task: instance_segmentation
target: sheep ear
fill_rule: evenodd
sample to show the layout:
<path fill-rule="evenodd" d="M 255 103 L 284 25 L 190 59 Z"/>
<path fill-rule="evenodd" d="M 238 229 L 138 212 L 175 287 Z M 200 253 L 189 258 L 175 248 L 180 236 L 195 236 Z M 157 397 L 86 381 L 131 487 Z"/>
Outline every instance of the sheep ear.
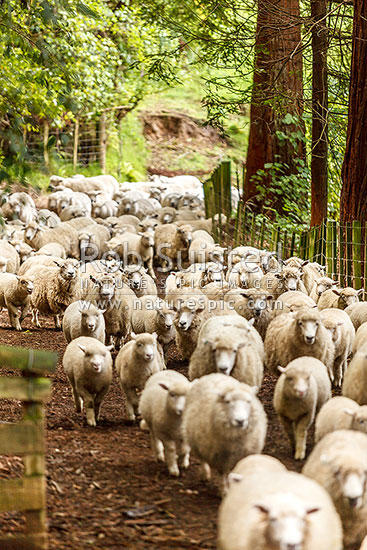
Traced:
<path fill-rule="evenodd" d="M 315 508 L 310 508 L 306 510 L 306 514 L 308 515 L 318 512 L 320 509 L 320 507 L 313 507 Z"/>
<path fill-rule="evenodd" d="M 162 382 L 161 383 L 160 381 L 159 386 L 163 388 L 164 390 L 169 391 L 169 386 L 166 384 Z"/>
<path fill-rule="evenodd" d="M 277 369 L 282 373 L 284 373 L 286 370 L 286 368 L 281 366 L 278 366 Z"/>
<path fill-rule="evenodd" d="M 267 515 L 269 514 L 269 510 L 266 506 L 259 504 L 255 504 L 254 507 L 263 513 Z"/>
<path fill-rule="evenodd" d="M 344 408 L 343 411 L 344 413 L 353 417 L 354 417 L 355 413 L 353 410 L 346 408 Z"/>
<path fill-rule="evenodd" d="M 363 288 L 359 290 L 358 289 L 357 294 L 358 296 L 362 294 L 364 290 Z"/>
<path fill-rule="evenodd" d="M 84 353 L 86 352 L 86 347 L 82 345 L 78 344 L 79 349 Z"/>
<path fill-rule="evenodd" d="M 339 296 L 340 296 L 341 289 L 332 289 L 332 292 Z"/>
<path fill-rule="evenodd" d="M 232 472 L 228 474 L 227 479 L 229 484 L 238 483 L 241 481 L 242 481 L 243 477 L 241 474 L 234 472 Z"/>
<path fill-rule="evenodd" d="M 274 276 L 275 278 L 280 279 L 282 277 L 280 273 L 276 273 Z"/>
<path fill-rule="evenodd" d="M 99 313 L 103 315 L 107 310 L 108 309 L 99 309 Z"/>
<path fill-rule="evenodd" d="M 255 318 L 254 317 L 252 318 L 248 321 L 248 323 L 251 327 L 252 326 L 253 326 L 255 322 Z"/>
<path fill-rule="evenodd" d="M 269 301 L 274 299 L 274 296 L 271 294 L 267 296 L 266 299 L 267 300 Z"/>
<path fill-rule="evenodd" d="M 345 324 L 345 321 L 342 320 L 337 322 L 337 326 L 341 326 L 341 325 Z"/>
<path fill-rule="evenodd" d="M 132 340 L 136 340 L 137 339 L 137 335 L 133 332 L 131 332 L 130 336 Z"/>
<path fill-rule="evenodd" d="M 323 464 L 329 464 L 330 461 L 327 455 L 326 454 L 322 454 L 320 457 L 320 463 Z"/>
<path fill-rule="evenodd" d="M 113 345 L 106 346 L 107 350 L 112 351 L 113 350 L 115 346 L 112 344 Z"/>
<path fill-rule="evenodd" d="M 335 285 L 339 285 L 339 282 L 337 281 L 333 281 L 333 283 L 331 284 Z"/>
<path fill-rule="evenodd" d="M 303 267 L 309 263 L 309 260 L 305 260 L 307 261 L 302 262 L 301 267 Z"/>
<path fill-rule="evenodd" d="M 63 264 L 57 260 L 53 260 L 53 263 L 57 266 L 61 268 Z"/>
<path fill-rule="evenodd" d="M 153 332 L 152 335 L 157 341 L 158 336 L 157 332 Z"/>
<path fill-rule="evenodd" d="M 245 291 L 240 291 L 242 292 L 238 293 L 246 298 L 249 298 L 251 294 L 250 295 L 248 290 L 243 290 Z"/>
<path fill-rule="evenodd" d="M 257 386 L 251 386 L 250 389 L 251 387 L 251 392 L 253 395 L 257 395 L 258 391 L 259 391 L 259 387 Z"/>
<path fill-rule="evenodd" d="M 90 280 L 96 284 L 98 283 L 98 280 L 92 275 L 90 275 Z"/>

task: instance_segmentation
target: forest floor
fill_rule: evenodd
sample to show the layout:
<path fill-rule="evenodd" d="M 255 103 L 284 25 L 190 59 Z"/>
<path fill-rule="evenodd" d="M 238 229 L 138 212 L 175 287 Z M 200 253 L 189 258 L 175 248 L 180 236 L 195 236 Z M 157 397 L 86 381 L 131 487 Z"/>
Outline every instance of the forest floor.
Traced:
<path fill-rule="evenodd" d="M 52 395 L 47 404 L 47 495 L 50 550 L 120 549 L 141 550 L 157 550 L 163 547 L 178 550 L 186 548 L 203 550 L 216 548 L 216 520 L 220 499 L 215 476 L 211 484 L 199 481 L 198 462 L 194 458 L 189 469 L 179 479 L 168 477 L 165 466 L 153 460 L 147 433 L 140 430 L 138 425 L 127 421 L 124 401 L 115 373 L 113 383 L 102 405 L 101 420 L 97 428 L 89 428 L 84 419 L 75 412 L 70 391 L 61 363 L 66 344 L 62 333 L 55 331 L 49 318 L 41 317 L 42 329 L 34 329 L 28 316 L 24 323 L 24 332 L 18 333 L 9 329 L 7 316 L 4 311 L 0 316 L 0 344 L 56 351 L 60 355 L 57 369 L 53 377 Z M 259 395 L 268 416 L 269 424 L 265 452 L 280 459 L 292 470 L 300 471 L 303 463 L 292 460 L 288 442 L 276 418 L 272 405 L 274 379 L 267 373 Z M 15 457 L 0 457 L 0 478 L 19 476 L 22 471 L 22 459 Z M 17 401 L 0 400 L 0 422 L 20 420 L 22 406 Z M 22 514 L 8 513 L 0 517 L 0 534 L 17 532 L 22 526 Z M 180 360 L 173 344 L 168 355 L 168 367 L 187 373 L 187 363 Z M 1 368 L 1 374 L 18 375 Z M 308 442 L 308 450 L 313 435 L 311 431 Z"/>

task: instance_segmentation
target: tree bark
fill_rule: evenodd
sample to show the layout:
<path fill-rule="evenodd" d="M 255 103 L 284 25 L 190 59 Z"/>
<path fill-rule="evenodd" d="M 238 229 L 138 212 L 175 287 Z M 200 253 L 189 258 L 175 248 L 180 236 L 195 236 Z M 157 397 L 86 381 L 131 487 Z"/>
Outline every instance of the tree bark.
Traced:
<path fill-rule="evenodd" d="M 367 23 L 367 2 L 363 0 L 355 0 L 354 4 L 353 43 L 351 67 L 348 120 L 347 139 L 345 155 L 342 170 L 342 176 L 343 184 L 341 194 L 340 217 L 342 223 L 356 220 L 367 222 L 367 96 Z"/>
<path fill-rule="evenodd" d="M 328 193 L 328 166 L 327 162 L 328 148 L 328 92 L 327 69 L 327 56 L 328 40 L 326 22 L 327 4 L 327 0 L 311 0 L 311 15 L 314 26 L 312 32 L 313 71 L 312 78 L 312 125 L 311 184 L 311 226 L 320 225 L 325 217 L 327 219 Z"/>
<path fill-rule="evenodd" d="M 247 156 L 244 200 L 252 202 L 256 210 L 261 210 L 262 202 L 258 195 L 258 180 L 253 177 L 268 163 L 280 162 L 287 165 L 286 171 L 290 174 L 296 172 L 295 158 L 305 158 L 303 140 L 297 140 L 293 148 L 288 139 L 282 139 L 282 135 L 289 136 L 298 130 L 304 131 L 303 123 L 297 124 L 288 124 L 284 122 L 284 116 L 289 113 L 299 118 L 303 113 L 302 56 L 300 52 L 301 38 L 299 0 L 258 0 L 258 12 L 255 54 L 255 66 L 251 106 L 249 143 Z M 281 195 L 273 196 L 273 207 L 281 213 L 282 209 Z M 265 175 L 262 179 L 262 185 L 270 186 L 270 178 Z"/>

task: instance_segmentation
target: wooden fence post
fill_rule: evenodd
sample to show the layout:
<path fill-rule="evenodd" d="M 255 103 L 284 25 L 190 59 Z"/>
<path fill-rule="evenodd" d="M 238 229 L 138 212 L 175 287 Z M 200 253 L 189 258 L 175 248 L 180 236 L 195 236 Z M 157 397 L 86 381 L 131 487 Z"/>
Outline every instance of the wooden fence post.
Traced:
<path fill-rule="evenodd" d="M 352 223 L 347 221 L 346 226 L 346 274 L 347 276 L 346 285 L 351 287 L 352 285 L 352 229 Z"/>
<path fill-rule="evenodd" d="M 44 162 L 47 169 L 49 166 L 49 153 L 48 149 L 49 133 L 49 123 L 47 119 L 44 120 L 43 129 L 43 152 Z"/>
<path fill-rule="evenodd" d="M 73 168 L 76 169 L 78 162 L 78 155 L 79 135 L 79 118 L 77 117 L 75 121 L 74 129 L 73 150 Z"/>
<path fill-rule="evenodd" d="M 106 172 L 106 152 L 107 148 L 106 125 L 107 125 L 106 118 L 106 113 L 102 112 L 100 117 L 99 130 L 99 163 L 103 174 L 107 173 Z"/>
<path fill-rule="evenodd" d="M 353 265 L 354 287 L 357 291 L 362 288 L 362 226 L 361 222 L 357 221 L 352 221 L 352 243 Z"/>

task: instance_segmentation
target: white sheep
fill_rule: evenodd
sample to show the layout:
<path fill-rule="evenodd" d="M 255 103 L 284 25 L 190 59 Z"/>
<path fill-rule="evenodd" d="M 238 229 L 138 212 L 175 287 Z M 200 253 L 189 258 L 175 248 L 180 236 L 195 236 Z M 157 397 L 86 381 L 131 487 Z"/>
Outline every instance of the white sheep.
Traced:
<path fill-rule="evenodd" d="M 326 365 L 331 381 L 333 381 L 333 369 L 335 349 L 330 333 L 324 326 L 321 319 L 320 312 L 314 308 L 302 308 L 295 312 L 277 316 L 270 323 L 267 330 L 264 345 L 266 357 L 265 362 L 266 367 L 274 374 L 278 376 L 278 365 L 286 367 L 292 360 L 302 356 L 311 356 L 317 358 Z"/>
<path fill-rule="evenodd" d="M 359 431 L 367 433 L 367 405 L 361 406 L 351 399 L 341 396 L 337 396 L 326 402 L 320 410 L 317 416 L 315 424 L 315 441 L 316 443 L 327 434 L 334 431 L 342 429 L 347 429 Z"/>
<path fill-rule="evenodd" d="M 112 381 L 112 358 L 109 350 L 104 344 L 93 338 L 83 336 L 71 341 L 66 348 L 63 360 L 63 367 L 70 383 L 72 390 L 77 413 L 81 412 L 84 405 L 88 425 L 95 427 L 99 417 L 101 403 L 107 392 Z"/>
<path fill-rule="evenodd" d="M 124 271 L 127 276 L 127 282 L 130 287 L 136 295 L 137 297 L 141 297 L 145 295 L 157 295 L 157 288 L 153 278 L 148 274 L 143 266 L 135 265 L 125 266 Z"/>
<path fill-rule="evenodd" d="M 241 460 L 230 475 L 233 479 L 228 491 L 219 508 L 218 529 L 218 550 L 342 550 L 342 528 L 340 519 L 327 492 L 315 482 L 298 473 L 288 471 L 277 459 L 263 455 L 252 455 Z"/>
<path fill-rule="evenodd" d="M 317 304 L 320 297 L 325 291 L 333 289 L 333 287 L 337 286 L 339 283 L 328 277 L 321 277 L 317 279 L 316 279 L 310 293 L 310 296 Z"/>
<path fill-rule="evenodd" d="M 303 292 L 294 290 L 285 292 L 278 297 L 276 301 L 273 302 L 273 312 L 274 316 L 295 311 L 303 307 L 317 308 L 317 306 L 315 301 L 309 296 Z"/>
<path fill-rule="evenodd" d="M 35 252 L 34 256 L 41 255 L 45 255 L 54 256 L 62 259 L 66 259 L 66 254 L 64 246 L 62 244 L 54 242 L 51 242 L 43 246 L 37 251 Z"/>
<path fill-rule="evenodd" d="M 344 374 L 347 368 L 347 360 L 352 351 L 352 348 L 355 336 L 355 329 L 348 315 L 345 311 L 333 308 L 322 310 L 320 314 L 322 322 L 326 329 L 330 332 L 335 348 L 333 371 L 334 375 L 334 382 L 336 386 L 341 387 Z"/>
<path fill-rule="evenodd" d="M 255 329 L 244 319 L 236 315 L 229 316 L 213 317 L 205 322 L 200 331 L 196 348 L 191 357 L 189 367 L 189 379 L 192 380 L 214 372 L 219 372 L 228 376 L 232 376 L 236 379 L 251 386 L 261 387 L 263 376 L 263 368 L 264 350 L 261 338 Z"/>
<path fill-rule="evenodd" d="M 176 316 L 176 312 L 170 308 L 168 304 L 154 295 L 145 295 L 135 302 L 131 318 L 132 330 L 137 334 L 145 332 L 157 334 L 159 344 L 165 349 L 167 349 L 168 344 L 174 340 L 176 333 L 174 325 L 174 320 Z"/>
<path fill-rule="evenodd" d="M 286 368 L 279 367 L 279 371 L 282 373 L 275 386 L 273 405 L 280 421 L 288 437 L 296 460 L 301 460 L 305 457 L 307 432 L 314 420 L 317 413 L 327 400 L 331 398 L 331 385 L 327 370 L 323 363 L 313 357 L 299 357 L 288 364 Z"/>
<path fill-rule="evenodd" d="M 344 310 L 347 312 L 350 317 L 356 331 L 363 323 L 367 322 L 367 302 L 357 302 L 350 305 Z"/>
<path fill-rule="evenodd" d="M 273 296 L 266 291 L 260 289 L 252 288 L 245 290 L 239 290 L 235 289 L 228 291 L 224 298 L 230 305 L 233 300 L 233 306 L 236 312 L 247 320 L 253 319 L 253 325 L 264 340 L 267 328 L 274 315 L 272 308 L 273 302 Z"/>
<path fill-rule="evenodd" d="M 35 204 L 32 198 L 28 193 L 22 192 L 17 192 L 9 195 L 7 199 L 7 205 L 10 209 L 13 214 L 25 224 L 35 221 L 37 214 Z"/>
<path fill-rule="evenodd" d="M 34 277 L 34 289 L 31 298 L 31 304 L 33 311 L 33 315 L 32 322 L 39 328 L 41 327 L 38 316 L 39 312 L 45 314 L 54 315 L 55 329 L 61 329 L 61 324 L 60 315 L 64 312 L 68 305 L 74 301 L 76 291 L 79 280 L 78 275 L 78 262 L 70 259 L 68 260 L 59 260 L 55 267 L 36 265 L 27 271 L 27 276 Z"/>
<path fill-rule="evenodd" d="M 13 246 L 7 241 L 1 238 L 0 243 L 0 256 L 7 259 L 6 270 L 9 273 L 17 273 L 20 265 L 20 257 L 14 246 Z"/>
<path fill-rule="evenodd" d="M 0 273 L 0 308 L 7 308 L 11 327 L 18 331 L 22 331 L 21 323 L 26 316 L 30 308 L 31 300 L 31 296 L 34 287 L 33 282 L 33 278 L 25 276 L 21 277 L 10 273 Z M 19 315 L 18 308 L 20 308 L 20 313 Z"/>
<path fill-rule="evenodd" d="M 87 336 L 93 338 L 95 338 L 104 344 L 105 342 L 105 323 L 103 315 L 105 311 L 99 309 L 89 302 L 81 301 L 76 301 L 68 306 L 65 311 L 62 323 L 62 327 L 67 343 L 81 336 Z"/>
<path fill-rule="evenodd" d="M 325 435 L 316 445 L 307 460 L 303 470 L 303 474 L 315 480 L 328 491 L 332 499 L 342 521 L 344 534 L 344 548 L 357 548 L 367 533 L 367 446 L 367 435 L 361 432 L 350 430 L 338 430 Z"/>
<path fill-rule="evenodd" d="M 176 266 L 180 269 L 183 261 L 184 263 L 188 258 L 188 250 L 192 240 L 192 229 L 191 225 L 183 224 L 179 227 L 173 224 L 165 224 L 156 228 L 155 235 L 155 249 L 159 259 L 160 264 L 165 268 L 171 269 Z"/>
<path fill-rule="evenodd" d="M 329 308 L 333 308 L 346 309 L 346 307 L 359 301 L 359 296 L 363 291 L 363 289 L 358 290 L 358 291 L 350 287 L 346 287 L 346 288 L 326 290 L 320 297 L 317 305 L 320 310 Z"/>
<path fill-rule="evenodd" d="M 172 370 L 165 370 L 152 375 L 146 383 L 139 402 L 139 412 L 143 420 L 141 424 L 147 426 L 150 432 L 152 448 L 157 460 L 166 462 L 170 476 L 180 476 L 179 466 L 185 470 L 189 465 L 189 456 L 190 450 L 185 441 L 182 426 L 182 418 L 186 403 L 186 396 L 190 388 L 190 384 L 184 375 Z"/>
<path fill-rule="evenodd" d="M 226 249 L 222 247 L 218 244 L 214 244 L 203 240 L 200 236 L 199 238 L 193 239 L 189 246 L 188 255 L 190 263 L 218 262 L 223 263 L 224 259 L 224 254 Z"/>
<path fill-rule="evenodd" d="M 302 281 L 302 274 L 298 268 L 285 266 L 280 273 L 275 273 L 271 272 L 267 273 L 261 278 L 260 287 L 268 291 L 273 295 L 275 299 L 285 292 L 298 290 L 307 294 L 307 292 Z"/>
<path fill-rule="evenodd" d="M 59 225 L 61 221 L 57 213 L 45 208 L 46 209 L 41 209 L 37 211 L 37 218 L 36 220 L 39 225 L 45 227 L 53 228 Z"/>
<path fill-rule="evenodd" d="M 310 294 L 313 288 L 316 281 L 321 277 L 325 277 L 325 267 L 318 263 L 314 262 L 304 261 L 301 265 L 301 270 L 303 274 L 302 279 L 305 287 L 308 294 Z"/>
<path fill-rule="evenodd" d="M 363 344 L 356 352 L 345 373 L 342 388 L 342 395 L 354 400 L 360 405 L 367 405 L 367 344 Z"/>
<path fill-rule="evenodd" d="M 367 343 L 367 322 L 366 322 L 362 324 L 361 324 L 355 334 L 355 338 L 353 343 L 352 350 L 353 354 L 355 354 L 359 349 L 361 347 L 366 343 Z"/>
<path fill-rule="evenodd" d="M 132 340 L 123 346 L 120 350 L 117 356 L 115 365 L 122 389 L 126 397 L 127 416 L 129 420 L 135 420 L 138 410 L 138 397 L 137 390 L 142 391 L 149 377 L 154 374 L 166 368 L 157 347 L 157 334 L 142 333 L 136 336 L 133 332 L 131 335 Z"/>
<path fill-rule="evenodd" d="M 32 222 L 26 226 L 25 233 L 25 242 L 37 250 L 49 243 L 56 242 L 62 245 L 65 249 L 67 256 L 71 256 L 79 260 L 79 246 L 78 233 L 76 229 L 70 225 L 70 222 L 63 222 L 55 228 L 49 229 L 45 229 L 39 226 L 36 223 Z"/>
<path fill-rule="evenodd" d="M 186 440 L 191 449 L 192 454 L 199 458 L 201 463 L 203 479 L 209 480 L 211 475 L 211 467 L 221 473 L 223 485 L 226 476 L 240 459 L 250 454 L 261 453 L 264 446 L 267 426 L 267 419 L 262 405 L 255 395 L 257 389 L 241 383 L 231 377 L 217 373 L 204 376 L 193 383 L 187 397 L 187 402 L 183 417 L 183 427 Z"/>
<path fill-rule="evenodd" d="M 107 244 L 110 250 L 117 252 L 125 265 L 130 264 L 141 264 L 147 267 L 149 275 L 154 279 L 156 278 L 153 268 L 153 256 L 154 238 L 151 233 L 147 232 L 140 235 L 129 233 L 125 233 L 108 241 Z"/>

